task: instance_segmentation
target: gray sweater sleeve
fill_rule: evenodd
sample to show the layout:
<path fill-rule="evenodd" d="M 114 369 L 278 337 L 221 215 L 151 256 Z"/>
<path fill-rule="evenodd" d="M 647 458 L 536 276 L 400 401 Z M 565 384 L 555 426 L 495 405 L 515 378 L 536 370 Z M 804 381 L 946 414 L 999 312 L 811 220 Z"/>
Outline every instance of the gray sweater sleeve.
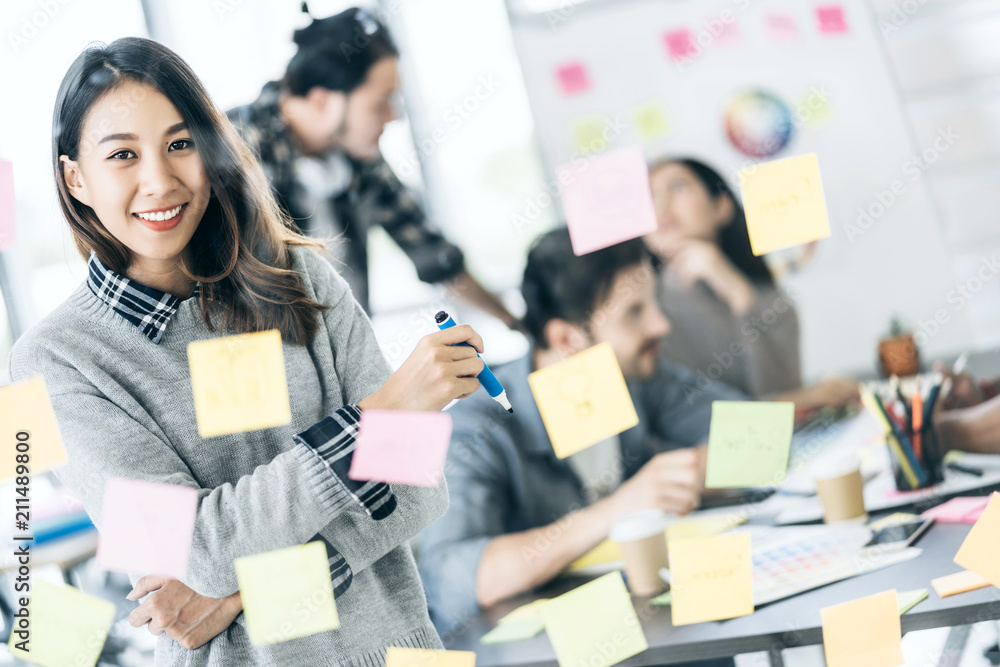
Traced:
<path fill-rule="evenodd" d="M 397 502 L 395 510 L 387 517 L 376 521 L 357 504 L 351 505 L 337 515 L 333 522 L 322 534 L 344 557 L 356 575 L 417 534 L 427 525 L 445 513 L 448 506 L 447 484 L 443 479 L 439 486 L 430 488 L 401 485 L 391 485 Z M 346 307 L 325 311 L 326 329 L 330 334 L 337 372 L 346 386 L 344 391 L 347 402 L 356 404 L 379 388 L 391 373 L 376 339 L 369 319 L 357 301 L 348 295 Z M 307 252 L 309 268 L 317 296 L 322 301 L 328 290 L 343 282 L 328 262 L 314 253 Z M 350 350 L 350 354 L 340 354 L 341 350 Z"/>
<path fill-rule="evenodd" d="M 11 376 L 15 382 L 40 371 L 45 378 L 68 455 L 68 463 L 54 470 L 56 476 L 81 498 L 89 515 L 100 529 L 105 484 L 109 478 L 119 477 L 180 485 L 197 489 L 199 499 L 187 576 L 182 581 L 200 594 L 216 597 L 228 596 L 239 590 L 233 562 L 238 557 L 305 543 L 354 501 L 319 459 L 304 445 L 298 445 L 233 483 L 210 488 L 202 488 L 150 417 L 139 421 L 133 411 L 142 410 L 129 395 L 102 395 L 78 370 L 62 362 L 58 355 L 41 342 L 22 341 L 11 357 Z"/>

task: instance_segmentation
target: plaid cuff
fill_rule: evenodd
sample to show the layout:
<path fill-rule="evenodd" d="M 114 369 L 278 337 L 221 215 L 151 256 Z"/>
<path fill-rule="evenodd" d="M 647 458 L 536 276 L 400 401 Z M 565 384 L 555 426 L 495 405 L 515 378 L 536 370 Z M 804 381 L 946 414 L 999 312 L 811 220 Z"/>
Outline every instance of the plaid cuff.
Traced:
<path fill-rule="evenodd" d="M 348 475 L 354 452 L 361 414 L 360 409 L 355 405 L 346 405 L 306 430 L 294 436 L 295 441 L 305 445 L 315 452 L 345 489 L 365 510 L 374 520 L 381 520 L 390 515 L 396 508 L 396 499 L 389 485 L 383 482 L 361 481 L 350 479 Z"/>
<path fill-rule="evenodd" d="M 347 591 L 351 584 L 353 579 L 353 573 L 346 560 L 334 547 L 327 542 L 328 561 L 334 597 L 337 598 Z"/>

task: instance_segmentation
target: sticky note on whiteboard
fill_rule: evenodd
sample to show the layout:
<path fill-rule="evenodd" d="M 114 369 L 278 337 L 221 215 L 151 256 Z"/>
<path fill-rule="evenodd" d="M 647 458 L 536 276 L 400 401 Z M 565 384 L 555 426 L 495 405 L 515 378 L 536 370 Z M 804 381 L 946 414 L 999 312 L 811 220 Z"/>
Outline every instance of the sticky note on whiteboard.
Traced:
<path fill-rule="evenodd" d="M 817 157 L 813 153 L 752 166 L 739 172 L 739 179 L 749 236 L 753 254 L 759 256 L 776 250 L 804 244 L 830 235 L 829 222 Z"/>

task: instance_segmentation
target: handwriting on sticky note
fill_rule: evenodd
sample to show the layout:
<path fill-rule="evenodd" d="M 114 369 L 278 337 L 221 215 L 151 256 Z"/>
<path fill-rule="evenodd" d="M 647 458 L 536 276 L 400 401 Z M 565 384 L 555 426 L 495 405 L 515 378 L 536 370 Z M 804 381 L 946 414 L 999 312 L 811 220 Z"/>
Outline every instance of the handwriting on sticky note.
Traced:
<path fill-rule="evenodd" d="M 198 341 L 188 345 L 188 355 L 199 434 L 204 438 L 283 425 L 291 422 L 291 418 L 280 331 L 269 331 Z"/>
<path fill-rule="evenodd" d="M 1000 559 L 997 555 L 1000 551 L 1000 499 L 1000 493 L 995 492 L 991 495 L 989 503 L 971 529 L 954 559 L 955 563 L 983 577 L 995 586 L 1000 586 Z"/>
<path fill-rule="evenodd" d="M 743 402 L 715 401 L 713 405 L 707 459 L 706 488 L 725 488 L 780 484 L 784 480 L 794 426 L 794 404 L 790 402 L 769 402 L 747 401 Z"/>
<path fill-rule="evenodd" d="M 13 249 L 16 242 L 16 206 L 14 193 L 13 166 L 9 161 L 0 160 L 0 251 Z"/>
<path fill-rule="evenodd" d="M 530 374 L 528 380 L 556 455 L 561 459 L 637 425 L 638 417 L 613 349 L 609 343 L 601 343 L 560 362 Z"/>
<path fill-rule="evenodd" d="M 548 636 L 555 651 L 560 667 L 572 667 L 595 664 L 594 659 L 606 667 L 616 664 L 647 649 L 648 645 L 620 572 L 612 572 L 568 592 L 544 604 L 540 609 Z"/>
<path fill-rule="evenodd" d="M 759 256 L 775 250 L 806 243 L 829 236 L 830 230 L 818 161 L 814 153 L 753 166 L 739 171 L 739 177 L 748 229 L 753 254 Z"/>
<path fill-rule="evenodd" d="M 0 436 L 10 449 L 10 456 L 0 456 L 0 481 L 23 476 L 25 463 L 17 461 L 16 454 L 23 454 L 28 457 L 30 474 L 40 474 L 65 463 L 67 458 L 54 410 L 42 376 L 36 376 L 21 382 L 0 387 Z"/>
<path fill-rule="evenodd" d="M 648 169 L 642 151 L 639 145 L 607 152 L 590 160 L 577 160 L 556 168 L 574 254 L 580 256 L 628 240 L 648 234 L 658 229 L 648 178 Z"/>
<path fill-rule="evenodd" d="M 828 667 L 856 667 L 863 665 L 874 667 L 896 667 L 905 663 L 900 649 L 901 637 L 900 616 L 896 591 L 890 590 L 885 592 L 821 609 L 823 640 Z"/>
<path fill-rule="evenodd" d="M 96 664 L 115 616 L 115 606 L 111 602 L 84 593 L 70 586 L 58 586 L 36 577 L 32 584 L 29 606 L 24 609 L 29 612 L 29 625 L 27 629 L 12 629 L 8 645 L 10 654 L 39 665 L 50 666 L 68 665 L 90 667 Z"/>
<path fill-rule="evenodd" d="M 142 572 L 169 576 L 185 580 L 198 504 L 197 491 L 190 487 L 128 479 L 114 478 L 106 482 L 101 526 L 97 551 L 97 563 L 103 570 L 119 572 Z"/>
<path fill-rule="evenodd" d="M 272 644 L 339 628 L 340 624 L 335 605 L 326 548 L 322 541 L 310 543 L 238 558 L 234 562 L 250 639 L 255 646 Z M 307 607 L 311 613 L 301 613 Z"/>
<path fill-rule="evenodd" d="M 672 622 L 675 626 L 737 617 L 753 613 L 751 539 L 748 533 L 708 537 L 672 539 L 668 542 L 670 568 L 672 580 Z"/>
<path fill-rule="evenodd" d="M 570 95 L 583 92 L 590 88 L 590 82 L 586 67 L 581 63 L 577 62 L 561 66 L 557 68 L 556 72 L 560 87 L 561 92 L 565 95 Z"/>
<path fill-rule="evenodd" d="M 440 485 L 452 431 L 452 419 L 449 413 L 418 411 L 394 411 L 366 410 L 362 414 L 349 477 L 356 480 L 371 480 L 416 486 L 435 487 Z"/>
<path fill-rule="evenodd" d="M 475 653 L 468 651 L 456 651 L 394 647 L 389 647 L 387 651 L 385 667 L 475 667 Z"/>

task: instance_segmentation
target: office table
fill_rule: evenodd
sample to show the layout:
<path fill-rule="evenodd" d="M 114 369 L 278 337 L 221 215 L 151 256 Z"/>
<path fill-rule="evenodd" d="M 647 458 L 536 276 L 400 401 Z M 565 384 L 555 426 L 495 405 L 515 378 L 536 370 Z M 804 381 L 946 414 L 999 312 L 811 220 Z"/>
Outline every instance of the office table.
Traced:
<path fill-rule="evenodd" d="M 768 652 L 772 665 L 782 665 L 781 651 L 785 648 L 823 643 L 819 609 L 894 588 L 899 592 L 927 587 L 930 596 L 901 618 L 902 632 L 970 624 L 1000 618 L 1000 589 L 993 586 L 941 599 L 930 587 L 931 579 L 962 570 L 952 559 L 971 527 L 967 524 L 934 524 L 916 545 L 924 554 L 913 560 L 864 574 L 763 606 L 749 616 L 717 622 L 702 623 L 674 628 L 670 623 L 670 607 L 652 607 L 646 598 L 632 598 L 649 645 L 648 650 L 621 663 L 625 666 L 670 664 L 756 652 Z M 555 654 L 545 633 L 529 640 L 488 646 L 479 642 L 480 637 L 494 627 L 500 618 L 517 607 L 538 598 L 553 597 L 585 583 L 585 578 L 566 578 L 557 580 L 540 591 L 499 604 L 483 612 L 457 631 L 443 637 L 447 649 L 475 651 L 477 667 L 556 667 Z"/>

